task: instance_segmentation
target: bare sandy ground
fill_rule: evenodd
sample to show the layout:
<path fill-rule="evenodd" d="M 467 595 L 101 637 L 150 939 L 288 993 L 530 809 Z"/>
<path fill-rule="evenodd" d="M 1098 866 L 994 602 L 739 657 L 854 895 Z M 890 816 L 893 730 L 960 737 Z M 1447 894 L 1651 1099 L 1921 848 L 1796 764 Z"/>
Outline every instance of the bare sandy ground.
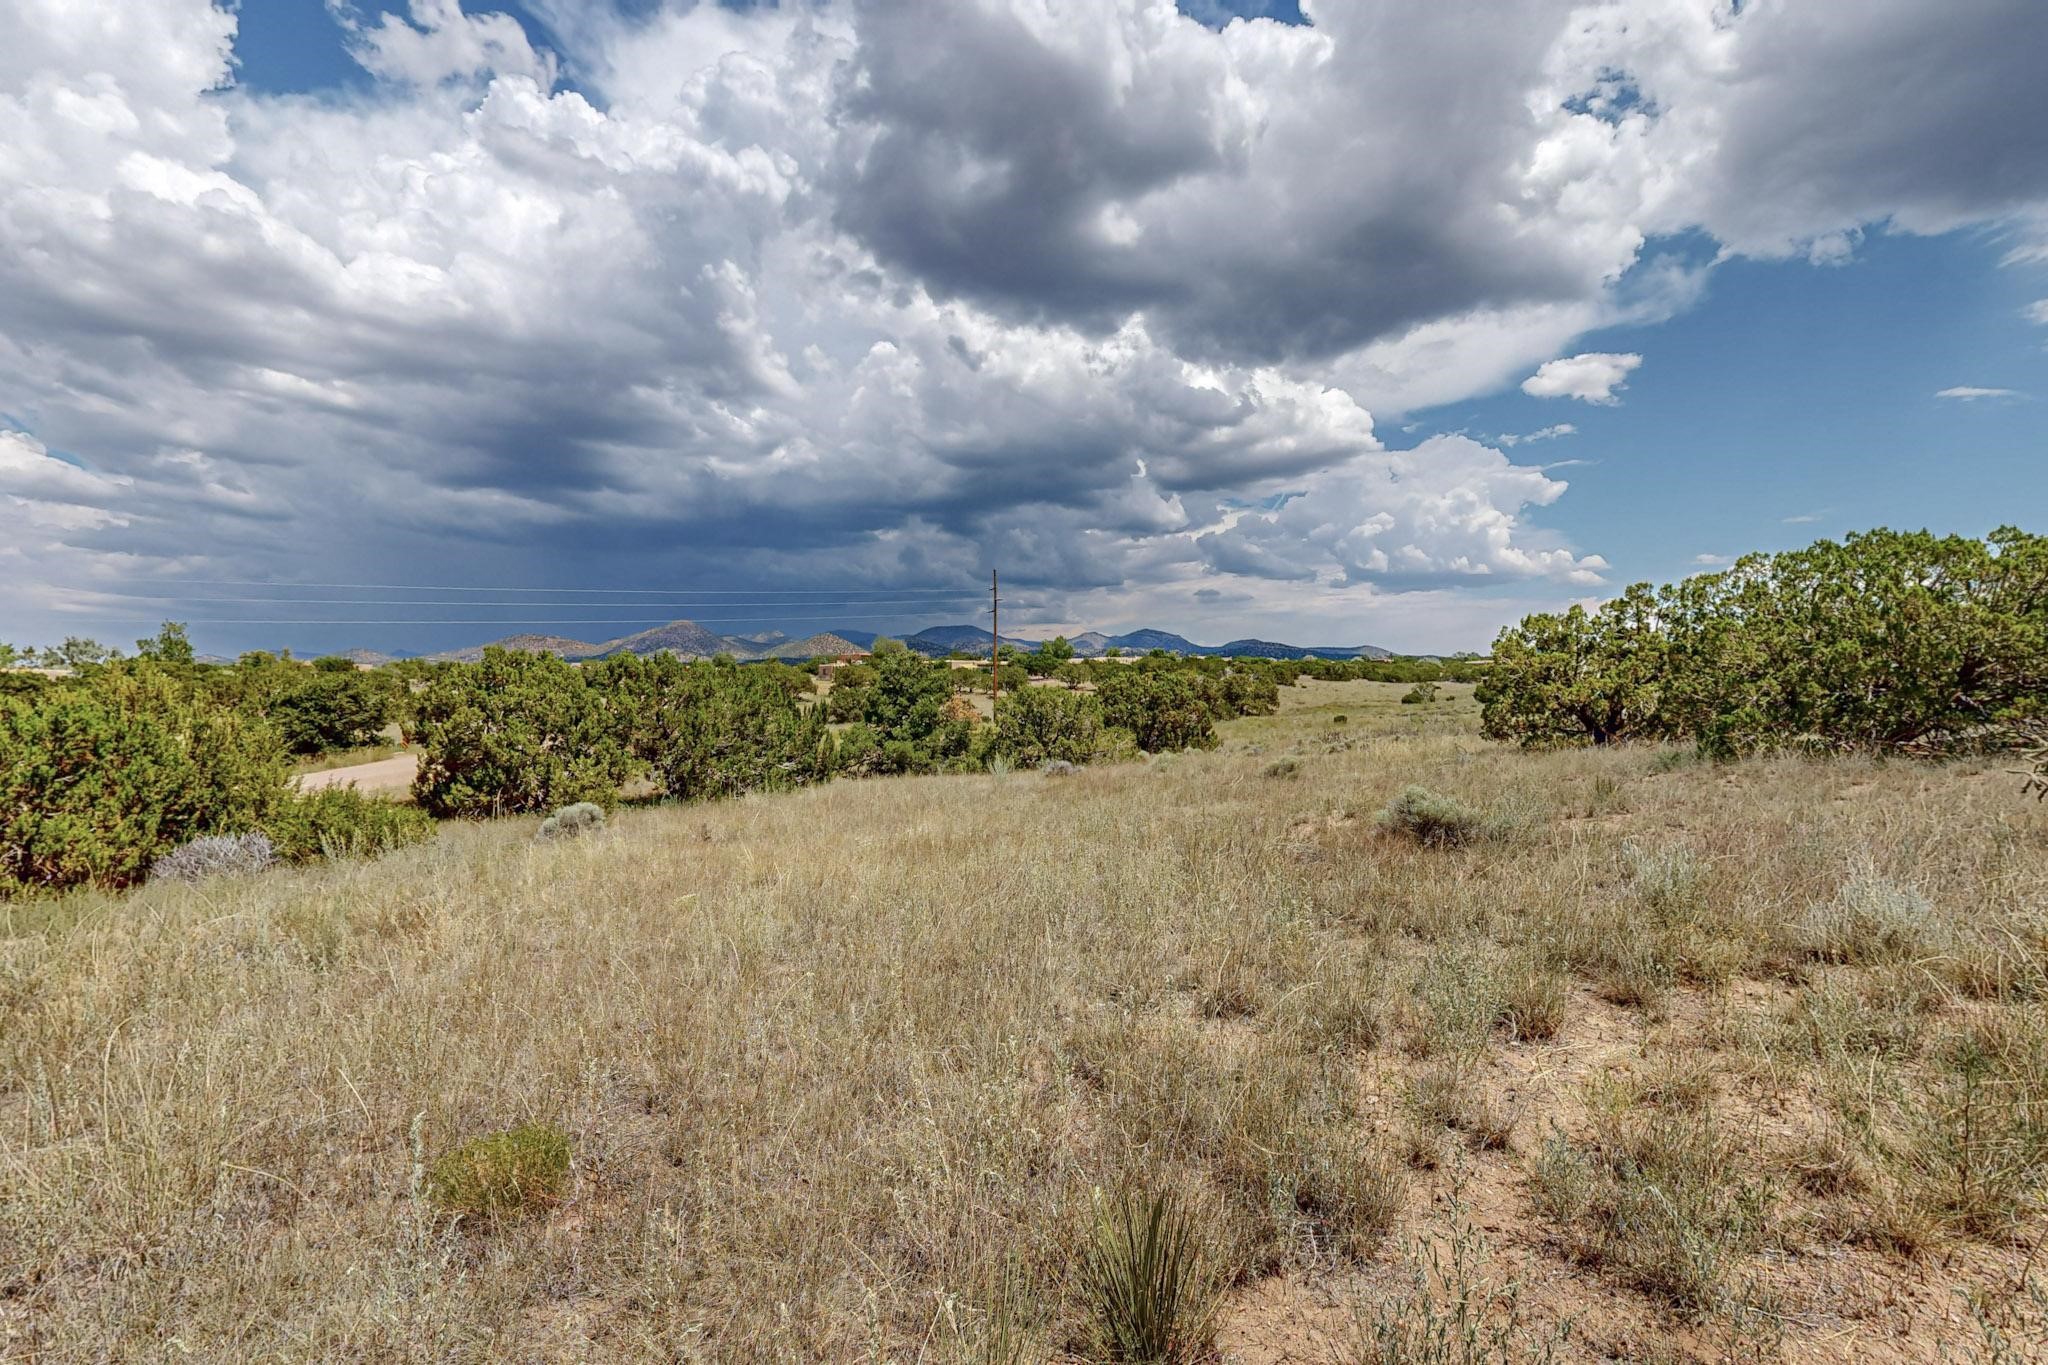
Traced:
<path fill-rule="evenodd" d="M 353 786 L 366 793 L 409 791 L 418 766 L 417 756 L 411 753 L 402 753 L 384 760 L 308 773 L 296 779 L 302 791 L 314 791 L 337 786 Z"/>

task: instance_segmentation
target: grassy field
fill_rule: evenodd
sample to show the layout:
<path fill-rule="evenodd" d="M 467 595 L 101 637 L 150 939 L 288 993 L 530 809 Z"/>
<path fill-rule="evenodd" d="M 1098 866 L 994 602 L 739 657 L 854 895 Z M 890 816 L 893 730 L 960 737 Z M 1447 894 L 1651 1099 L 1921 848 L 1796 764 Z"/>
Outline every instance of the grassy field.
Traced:
<path fill-rule="evenodd" d="M 1711 768 L 1665 748 L 1525 755 L 1480 740 L 1468 688 L 1404 707 L 1397 687 L 1358 683 L 1284 689 L 1280 715 L 1228 724 L 1220 750 L 1075 773 L 883 780 L 708 806 L 625 811 L 584 839 L 535 844 L 532 819 L 445 828 L 437 844 L 367 862 L 0 909 L 0 1358 L 11 1360 L 1087 1360 L 1091 1313 L 1079 1275 L 1101 1205 L 1126 1189 L 1174 1194 L 1219 1288 L 1218 1352 L 1240 1361 L 2035 1359 L 2043 1346 L 2041 1189 L 2048 1156 L 2048 815 L 2000 765 L 1771 760 Z M 435 1160 L 468 1139 L 536 1122 L 567 1135 L 573 1162 L 560 1197 L 521 1215 L 452 1217 L 431 1196 Z M 1465 802 L 1478 816 L 1466 843 L 1434 847 L 1377 827 L 1375 814 L 1410 783 Z"/>

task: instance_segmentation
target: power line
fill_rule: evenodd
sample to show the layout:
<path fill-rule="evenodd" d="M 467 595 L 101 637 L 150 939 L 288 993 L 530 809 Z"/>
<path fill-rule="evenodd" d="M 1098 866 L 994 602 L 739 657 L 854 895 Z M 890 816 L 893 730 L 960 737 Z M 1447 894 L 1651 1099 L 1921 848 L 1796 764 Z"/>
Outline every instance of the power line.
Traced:
<path fill-rule="evenodd" d="M 282 618 L 189 618 L 179 624 L 194 625 L 470 625 L 504 626 L 515 625 L 658 625 L 671 623 L 671 618 L 650 617 L 646 618 L 492 618 L 470 619 Z M 793 615 L 751 614 L 745 616 L 687 618 L 690 624 L 742 623 L 770 619 L 808 619 L 816 613 L 805 612 Z M 836 620 L 888 620 L 901 618 L 902 610 L 886 613 L 854 614 L 831 613 Z M 146 623 L 162 620 L 155 615 L 125 617 L 98 615 L 92 619 L 109 623 Z"/>
<path fill-rule="evenodd" d="M 513 586 L 481 587 L 458 585 L 378 584 L 315 582 L 288 583 L 271 580 L 222 580 L 197 578 L 151 580 L 171 585 L 266 587 L 280 589 L 306 589 L 477 592 L 706 597 L 755 596 L 760 597 L 815 596 L 833 593 L 855 593 L 901 597 L 933 595 L 955 596 L 969 591 L 978 596 L 978 589 L 941 588 L 739 589 L 722 590 L 690 589 L 587 588 Z"/>
<path fill-rule="evenodd" d="M 196 598 L 190 597 L 112 592 L 94 589 L 69 589 L 65 590 L 124 600 L 202 605 L 215 604 L 326 605 L 390 605 L 445 606 L 480 609 L 489 608 L 546 607 L 584 609 L 659 606 L 672 609 L 687 607 L 689 603 L 503 601 L 498 602 L 438 601 L 423 599 L 299 598 L 222 596 Z M 748 606 L 822 608 L 842 606 L 879 607 L 922 607 L 942 605 L 948 602 L 979 600 L 978 590 L 937 597 L 900 600 L 853 598 L 806 602 L 771 600 L 756 602 L 724 601 L 706 604 L 718 609 L 734 609 Z"/>

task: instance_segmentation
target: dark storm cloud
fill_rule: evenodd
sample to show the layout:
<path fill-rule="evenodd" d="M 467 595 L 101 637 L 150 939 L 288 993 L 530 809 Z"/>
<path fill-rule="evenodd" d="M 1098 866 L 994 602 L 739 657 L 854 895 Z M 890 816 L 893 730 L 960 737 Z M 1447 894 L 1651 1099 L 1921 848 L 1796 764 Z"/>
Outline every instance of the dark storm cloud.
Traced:
<path fill-rule="evenodd" d="M 2048 220 L 2048 86 L 2035 78 L 2048 12 L 2023 0 L 1719 5 L 1709 0 L 1458 0 L 1305 4 L 1306 25 L 1229 22 L 1223 7 L 1148 0 L 898 0 L 781 8 L 644 7 L 623 19 L 603 0 L 536 3 L 563 53 L 536 52 L 529 30 L 436 3 L 358 39 L 381 80 L 342 100 L 283 99 L 233 88 L 233 14 L 204 0 L 81 0 L 59 7 L 1 0 L 0 109 L 0 567 L 32 610 L 60 585 L 136 574 L 491 582 L 973 582 L 998 560 L 1044 612 L 1088 591 L 1235 592 L 1269 604 L 1310 584 L 1595 583 L 1605 563 L 1531 524 L 1565 484 L 1472 443 L 1382 451 L 1370 408 L 1410 409 L 1521 381 L 1574 351 L 1573 334 L 1698 290 L 1637 260 L 1646 233 L 1706 232 L 1734 250 L 1838 257 L 1874 222 L 1920 231 L 1985 222 L 2019 235 Z"/>

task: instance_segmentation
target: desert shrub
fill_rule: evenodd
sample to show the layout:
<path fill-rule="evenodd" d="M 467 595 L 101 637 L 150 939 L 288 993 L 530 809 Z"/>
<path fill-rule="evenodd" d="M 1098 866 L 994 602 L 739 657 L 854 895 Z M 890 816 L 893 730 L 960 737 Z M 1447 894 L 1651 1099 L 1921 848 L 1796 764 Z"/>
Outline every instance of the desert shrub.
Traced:
<path fill-rule="evenodd" d="M 1432 703 L 1438 694 L 1438 687 L 1434 682 L 1423 681 L 1415 684 L 1401 696 L 1400 703 L 1406 705 Z"/>
<path fill-rule="evenodd" d="M 554 1204 L 566 1188 L 571 1166 L 571 1143 L 561 1131 L 545 1124 L 531 1124 L 469 1141 L 435 1161 L 427 1175 L 427 1195 L 442 1211 L 475 1217 L 507 1215 L 538 1210 Z"/>
<path fill-rule="evenodd" d="M 1054 760 L 1083 765 L 1095 759 L 1102 743 L 1102 710 L 1094 695 L 1048 687 L 1028 687 L 1019 692 L 999 697 L 991 751 L 1002 754 L 1018 767 L 1037 767 Z"/>
<path fill-rule="evenodd" d="M 606 825 L 605 811 L 594 803 L 580 802 L 560 808 L 542 822 L 536 837 L 542 840 L 574 837 L 600 830 Z"/>
<path fill-rule="evenodd" d="M 1079 771 L 1077 764 L 1061 759 L 1051 759 L 1039 765 L 1038 771 L 1046 776 L 1058 778 L 1070 776 Z"/>
<path fill-rule="evenodd" d="M 1914 959 L 1940 951 L 1948 938 L 1929 901 L 1920 891 L 1886 878 L 1867 862 L 1855 869 L 1832 900 L 1811 906 L 1792 927 L 1793 946 L 1810 958 L 1826 962 L 1863 964 Z"/>
<path fill-rule="evenodd" d="M 108 666 L 27 696 L 0 698 L 0 894 L 92 884 L 118 887 L 141 881 L 156 859 L 197 837 L 249 833 L 289 799 L 289 759 L 269 727 L 198 697 L 179 678 L 153 663 Z"/>
<path fill-rule="evenodd" d="M 297 796 L 278 806 L 263 820 L 263 829 L 282 856 L 295 862 L 321 857 L 372 856 L 432 838 L 436 831 L 435 819 L 416 806 L 364 794 L 351 787 L 332 787 Z"/>
<path fill-rule="evenodd" d="M 278 860 L 270 840 L 260 832 L 240 835 L 201 836 L 157 858 L 149 869 L 149 880 L 195 882 L 216 876 L 248 875 L 274 866 Z"/>
<path fill-rule="evenodd" d="M 1198 680 L 1184 673 L 1124 667 L 1103 681 L 1098 692 L 1104 723 L 1130 732 L 1140 750 L 1153 754 L 1190 748 L 1212 749 L 1217 744 L 1212 715 Z"/>
<path fill-rule="evenodd" d="M 1427 846 L 1454 846 L 1478 839 L 1488 832 L 1488 822 L 1482 813 L 1453 798 L 1413 785 L 1403 789 L 1377 816 L 1376 825 L 1382 832 L 1407 836 Z"/>
<path fill-rule="evenodd" d="M 1224 673 L 1216 682 L 1216 698 L 1222 710 L 1217 719 L 1274 714 L 1278 707 L 1278 682 L 1265 671 L 1238 666 Z"/>
<path fill-rule="evenodd" d="M 869 728 L 877 738 L 868 766 L 848 765 L 850 774 L 931 772 L 945 768 L 977 767 L 985 765 L 987 753 L 969 754 L 979 716 L 970 703 L 954 695 L 955 673 L 944 661 L 928 659 L 894 641 L 877 641 L 870 663 L 841 670 L 825 703 L 826 717 L 833 722 L 856 722 Z M 1028 690 L 1022 668 L 1016 668 L 1018 695 Z M 1010 700 L 1011 684 L 1006 675 L 1003 685 L 1005 703 Z"/>
<path fill-rule="evenodd" d="M 391 695 L 388 689 L 344 660 L 347 672 L 315 668 L 299 684 L 271 699 L 264 711 L 292 753 L 307 755 L 367 746 L 376 742 L 391 718 Z"/>
<path fill-rule="evenodd" d="M 1206 1254 L 1194 1216 L 1180 1200 L 1167 1192 L 1145 1197 L 1128 1193 L 1102 1203 L 1080 1273 L 1082 1288 L 1091 1307 L 1099 1347 L 1106 1360 L 1146 1365 L 1190 1365 L 1206 1356 L 1213 1340 L 1217 1279 Z"/>
<path fill-rule="evenodd" d="M 414 726 L 421 757 L 413 791 L 422 808 L 437 816 L 475 817 L 546 810 L 583 799 L 610 806 L 631 766 L 616 698 L 556 656 L 490 648 L 480 662 L 442 672 L 416 699 Z"/>
<path fill-rule="evenodd" d="M 866 664 L 856 663 L 840 667 L 833 676 L 831 689 L 823 700 L 828 720 L 834 723 L 862 722 L 866 714 L 870 690 L 876 679 L 875 670 Z"/>
<path fill-rule="evenodd" d="M 1290 779 L 1298 777 L 1301 772 L 1301 766 L 1298 760 L 1286 758 L 1274 761 L 1263 769 L 1263 776 L 1269 779 Z"/>
<path fill-rule="evenodd" d="M 1334 725 L 1344 725 L 1348 724 L 1349 718 L 1347 714 L 1338 714 L 1332 717 L 1331 723 Z"/>

